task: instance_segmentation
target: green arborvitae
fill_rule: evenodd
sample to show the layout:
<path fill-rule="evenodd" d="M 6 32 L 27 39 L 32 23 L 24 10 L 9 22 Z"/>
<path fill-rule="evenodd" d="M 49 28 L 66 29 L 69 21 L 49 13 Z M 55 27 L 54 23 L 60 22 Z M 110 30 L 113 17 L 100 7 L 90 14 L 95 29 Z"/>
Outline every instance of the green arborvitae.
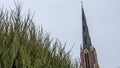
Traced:
<path fill-rule="evenodd" d="M 21 13 L 21 7 L 18 5 L 15 10 L 5 11 L 2 9 L 0 9 L 0 68 L 79 68 L 79 64 L 78 61 L 75 61 L 75 64 L 71 59 L 70 52 L 68 51 L 67 53 L 65 50 L 65 45 L 63 48 L 61 44 L 57 39 L 56 41 L 52 41 L 52 39 L 50 39 L 50 35 L 48 33 L 44 33 L 42 29 L 38 30 L 36 30 L 34 23 L 32 20 L 32 18 L 29 13 L 27 16 L 22 16 Z"/>

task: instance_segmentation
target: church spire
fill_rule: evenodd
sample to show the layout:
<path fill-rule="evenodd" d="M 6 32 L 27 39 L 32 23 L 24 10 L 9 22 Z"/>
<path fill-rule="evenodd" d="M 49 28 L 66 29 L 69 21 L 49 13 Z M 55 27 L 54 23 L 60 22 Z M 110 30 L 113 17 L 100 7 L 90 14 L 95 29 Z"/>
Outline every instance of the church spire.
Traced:
<path fill-rule="evenodd" d="M 97 56 L 95 48 L 92 46 L 91 41 L 89 34 L 89 32 L 87 24 L 85 15 L 83 7 L 83 4 L 82 7 L 82 30 L 83 44 L 83 48 L 81 48 L 80 57 L 81 57 L 80 68 L 99 68 L 98 61 L 97 60 Z M 82 5 L 82 2 L 81 3 Z"/>
<path fill-rule="evenodd" d="M 82 30 L 83 42 L 83 48 L 87 48 L 91 46 L 92 44 L 91 45 L 91 40 L 89 34 L 89 32 L 87 24 L 85 15 L 83 7 L 83 4 L 82 7 Z M 82 5 L 82 2 L 81 3 Z"/>

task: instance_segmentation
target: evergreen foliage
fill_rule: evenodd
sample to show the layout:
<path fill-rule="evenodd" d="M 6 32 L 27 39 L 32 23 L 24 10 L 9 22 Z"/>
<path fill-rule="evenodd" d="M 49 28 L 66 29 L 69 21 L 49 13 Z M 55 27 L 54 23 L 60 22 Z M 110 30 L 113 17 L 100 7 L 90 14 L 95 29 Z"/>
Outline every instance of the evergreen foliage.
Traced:
<path fill-rule="evenodd" d="M 31 16 L 28 14 L 27 16 L 23 16 L 21 13 L 21 9 L 20 5 L 18 5 L 15 10 L 5 11 L 2 9 L 0 9 L 0 68 L 79 68 L 79 64 L 77 60 L 76 60 L 74 64 L 72 60 L 71 61 L 70 51 L 66 52 L 65 49 L 65 45 L 63 48 L 60 42 L 61 41 L 57 41 L 59 40 L 53 41 L 54 40 L 50 39 L 50 35 L 48 33 L 44 33 L 42 29 L 42 27 L 38 32 L 36 29 Z"/>

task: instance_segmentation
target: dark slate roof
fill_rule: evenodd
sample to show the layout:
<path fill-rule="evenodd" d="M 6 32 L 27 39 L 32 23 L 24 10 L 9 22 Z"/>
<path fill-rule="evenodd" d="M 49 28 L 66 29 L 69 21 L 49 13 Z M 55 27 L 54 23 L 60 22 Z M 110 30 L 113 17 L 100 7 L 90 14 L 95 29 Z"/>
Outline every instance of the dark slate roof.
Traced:
<path fill-rule="evenodd" d="M 83 7 L 83 4 L 82 7 L 82 31 L 83 43 L 83 48 L 87 48 L 91 46 L 91 44 L 92 46 L 91 41 L 88 28 L 86 19 Z"/>

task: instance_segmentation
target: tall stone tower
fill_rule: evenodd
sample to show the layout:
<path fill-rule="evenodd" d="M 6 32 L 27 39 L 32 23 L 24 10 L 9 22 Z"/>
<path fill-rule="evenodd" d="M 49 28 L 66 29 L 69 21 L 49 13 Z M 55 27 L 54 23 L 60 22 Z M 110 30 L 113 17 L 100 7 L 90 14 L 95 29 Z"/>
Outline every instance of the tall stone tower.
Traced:
<path fill-rule="evenodd" d="M 94 47 L 92 45 L 89 33 L 87 24 L 85 15 L 83 7 L 83 4 L 82 6 L 82 31 L 83 43 L 83 47 L 81 47 L 81 51 L 80 56 L 81 57 L 80 68 L 99 68 L 99 65 L 98 64 L 96 51 Z"/>

